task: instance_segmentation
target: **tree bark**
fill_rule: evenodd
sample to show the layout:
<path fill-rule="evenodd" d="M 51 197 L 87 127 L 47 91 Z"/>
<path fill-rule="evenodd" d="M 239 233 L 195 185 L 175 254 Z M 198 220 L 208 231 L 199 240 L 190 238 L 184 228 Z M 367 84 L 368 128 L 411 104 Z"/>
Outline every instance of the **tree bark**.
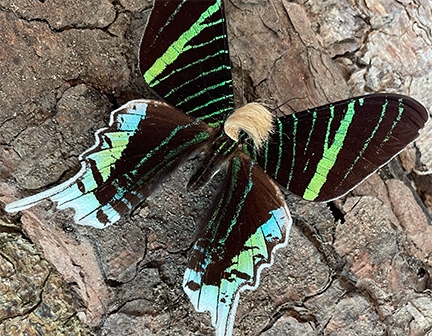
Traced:
<path fill-rule="evenodd" d="M 257 291 L 242 292 L 233 335 L 427 335 L 432 329 L 430 282 L 432 243 L 432 176 L 421 172 L 432 171 L 432 126 L 429 122 L 420 139 L 395 160 L 342 199 L 328 204 L 309 203 L 287 194 L 287 199 L 294 221 L 288 246 L 279 252 L 274 265 L 263 272 Z M 187 256 L 195 230 L 209 205 L 218 185 L 216 180 L 197 193 L 187 193 L 185 187 L 195 164 L 191 160 L 175 173 L 130 217 L 103 230 L 74 225 L 71 211 L 59 211 L 48 201 L 16 216 L 0 213 L 0 330 L 6 335 L 34 334 L 91 335 L 213 335 L 209 315 L 196 313 L 181 287 Z M 131 99 L 151 97 L 143 83 L 137 67 L 138 46 L 152 1 L 47 1 L 0 0 L 0 18 L 2 29 L 0 59 L 0 203 L 8 203 L 71 177 L 79 168 L 77 156 L 94 143 L 94 132 L 108 123 L 110 111 Z M 420 0 L 407 3 L 387 1 L 367 1 L 360 5 L 352 1 L 300 1 L 268 0 L 264 1 L 226 0 L 226 7 L 236 100 L 239 105 L 252 101 L 265 102 L 279 115 L 370 92 L 396 92 L 410 95 L 431 109 L 432 69 L 431 4 Z"/>

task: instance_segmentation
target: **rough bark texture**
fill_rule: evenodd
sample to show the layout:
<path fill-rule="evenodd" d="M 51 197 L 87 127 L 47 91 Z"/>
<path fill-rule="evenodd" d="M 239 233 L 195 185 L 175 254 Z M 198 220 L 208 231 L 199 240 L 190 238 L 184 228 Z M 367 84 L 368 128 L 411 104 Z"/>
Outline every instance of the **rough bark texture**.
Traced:
<path fill-rule="evenodd" d="M 420 172 L 432 171 L 432 123 L 428 124 L 421 138 L 401 156 L 402 167 L 395 161 L 370 178 L 346 197 L 329 205 L 309 203 L 288 195 L 289 206 L 295 220 L 288 247 L 279 253 L 275 265 L 263 273 L 261 286 L 255 291 L 242 294 L 233 335 L 432 335 L 431 260 L 432 176 Z M 91 335 L 212 335 L 209 316 L 194 311 L 181 287 L 188 249 L 195 230 L 217 187 L 216 181 L 197 194 L 186 194 L 185 187 L 194 163 L 190 161 L 157 190 L 131 218 L 103 230 L 75 226 L 68 211 L 58 211 L 48 201 L 14 217 L 0 212 L 0 335 Z M 137 71 L 137 49 L 152 1 L 124 0 L 113 1 L 0 0 L 0 69 L 0 204 L 10 202 L 72 176 L 78 169 L 77 156 L 94 142 L 93 132 L 107 123 L 110 111 L 133 98 L 149 97 Z M 432 5 L 427 1 L 398 2 L 389 0 L 357 2 L 351 1 L 301 1 L 297 4 L 282 0 L 251 1 L 233 0 L 226 2 L 237 102 L 258 100 L 275 107 L 284 104 L 276 113 L 295 111 L 367 92 L 383 91 L 405 93 L 418 99 L 428 108 L 432 108 Z"/>

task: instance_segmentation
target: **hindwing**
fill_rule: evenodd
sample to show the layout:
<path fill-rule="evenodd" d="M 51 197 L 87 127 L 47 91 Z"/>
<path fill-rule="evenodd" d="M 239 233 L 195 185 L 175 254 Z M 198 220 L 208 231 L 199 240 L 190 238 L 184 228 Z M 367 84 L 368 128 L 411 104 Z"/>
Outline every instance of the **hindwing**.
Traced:
<path fill-rule="evenodd" d="M 279 189 L 271 179 L 256 162 L 238 150 L 231 159 L 221 193 L 216 199 L 212 209 L 200 228 L 190 258 L 184 278 L 184 288 L 196 310 L 200 312 L 209 311 L 212 317 L 212 322 L 216 329 L 216 336 L 231 335 L 236 311 L 240 293 L 246 289 L 255 289 L 259 284 L 260 274 L 263 268 L 270 266 L 273 262 L 275 250 L 286 245 L 292 221 L 283 196 Z"/>
<path fill-rule="evenodd" d="M 214 130 L 201 121 L 194 119 L 165 103 L 149 100 L 137 100 L 129 102 L 112 113 L 109 127 L 97 131 L 95 145 L 80 156 L 82 168 L 75 176 L 61 184 L 46 191 L 23 199 L 7 205 L 6 210 L 10 212 L 26 209 L 46 198 L 56 202 L 59 209 L 71 208 L 75 210 L 75 223 L 102 228 L 119 220 L 121 215 L 133 209 L 147 197 L 176 167 L 183 162 L 195 151 L 204 146 L 204 142 L 212 136 Z"/>

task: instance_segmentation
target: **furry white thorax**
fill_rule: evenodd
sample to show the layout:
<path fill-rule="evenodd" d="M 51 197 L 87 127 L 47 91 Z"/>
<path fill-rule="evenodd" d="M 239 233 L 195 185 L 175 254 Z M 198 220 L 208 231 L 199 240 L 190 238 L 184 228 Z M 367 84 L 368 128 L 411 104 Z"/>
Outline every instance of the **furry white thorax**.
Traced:
<path fill-rule="evenodd" d="M 236 110 L 229 116 L 224 125 L 224 131 L 233 141 L 238 141 L 240 129 L 247 133 L 254 143 L 257 148 L 261 148 L 262 146 L 267 140 L 273 129 L 273 120 L 274 116 L 262 105 L 258 103 L 249 103 L 244 106 Z"/>

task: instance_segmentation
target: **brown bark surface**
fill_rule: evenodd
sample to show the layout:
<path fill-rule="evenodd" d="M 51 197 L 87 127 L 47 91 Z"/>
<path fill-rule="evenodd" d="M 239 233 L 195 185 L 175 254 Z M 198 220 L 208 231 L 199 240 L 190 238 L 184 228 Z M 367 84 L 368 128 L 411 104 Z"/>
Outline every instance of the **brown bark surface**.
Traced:
<path fill-rule="evenodd" d="M 279 252 L 274 266 L 263 272 L 261 284 L 256 291 L 242 293 L 233 335 L 428 335 L 432 333 L 431 261 L 432 245 L 432 175 L 422 173 L 432 170 L 432 123 L 428 124 L 420 139 L 395 160 L 342 199 L 331 204 L 314 204 L 286 195 L 294 221 L 288 246 Z M 104 230 L 75 226 L 70 211 L 58 211 L 49 201 L 13 217 L 0 210 L 0 335 L 213 335 L 209 315 L 196 313 L 180 286 L 192 237 L 217 188 L 217 180 L 196 193 L 186 193 L 185 185 L 195 165 L 191 160 L 157 190 L 132 216 Z M 130 99 L 149 97 L 137 69 L 137 53 L 151 1 L 125 0 L 114 1 L 0 0 L 0 206 L 71 177 L 79 168 L 77 156 L 93 144 L 95 130 L 107 124 L 110 112 Z M 351 1 L 300 1 L 296 4 L 282 0 L 226 0 L 226 7 L 237 102 L 259 101 L 275 107 L 285 104 L 274 113 L 288 113 L 368 92 L 386 91 L 407 94 L 417 99 L 430 109 L 432 105 L 432 5 L 426 1 L 398 2 L 389 0 L 358 2 Z"/>

